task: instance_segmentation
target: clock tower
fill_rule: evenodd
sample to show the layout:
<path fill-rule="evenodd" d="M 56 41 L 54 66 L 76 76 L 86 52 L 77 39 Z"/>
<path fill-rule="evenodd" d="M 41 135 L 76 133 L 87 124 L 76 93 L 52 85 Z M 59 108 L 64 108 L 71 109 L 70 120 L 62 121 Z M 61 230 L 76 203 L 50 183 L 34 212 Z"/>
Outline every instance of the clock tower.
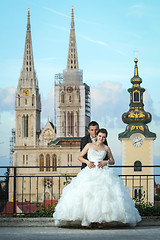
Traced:
<path fill-rule="evenodd" d="M 24 54 L 22 70 L 20 76 L 17 89 L 15 101 L 16 121 L 16 146 L 35 146 L 38 137 L 40 132 L 40 123 L 41 103 L 37 78 L 36 73 L 34 67 L 33 54 L 31 36 L 30 16 L 30 12 L 28 8 L 28 17 L 26 37 Z"/>
<path fill-rule="evenodd" d="M 127 185 L 130 189 L 130 193 L 133 198 L 144 193 L 145 195 L 145 200 L 148 202 L 154 202 L 154 178 L 150 175 L 153 175 L 153 168 L 147 167 L 142 166 L 153 166 L 153 142 L 156 138 L 156 133 L 150 132 L 147 125 L 152 119 L 151 113 L 144 111 L 143 94 L 146 90 L 140 86 L 142 80 L 138 74 L 138 65 L 137 67 L 138 60 L 136 57 L 134 61 L 135 62 L 134 75 L 131 79 L 132 87 L 127 90 L 130 94 L 130 107 L 129 111 L 124 113 L 122 117 L 123 122 L 127 124 L 125 131 L 119 134 L 119 138 L 122 143 L 122 165 L 133 166 L 135 167 L 123 168 L 122 171 L 122 175 L 133 175 L 127 178 Z"/>

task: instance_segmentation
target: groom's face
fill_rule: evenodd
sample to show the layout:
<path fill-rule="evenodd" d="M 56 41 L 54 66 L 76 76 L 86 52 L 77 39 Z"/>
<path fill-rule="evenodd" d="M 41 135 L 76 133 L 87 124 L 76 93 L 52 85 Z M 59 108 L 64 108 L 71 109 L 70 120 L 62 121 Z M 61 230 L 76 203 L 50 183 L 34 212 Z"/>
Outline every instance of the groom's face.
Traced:
<path fill-rule="evenodd" d="M 97 133 L 99 129 L 97 125 L 95 126 L 93 126 L 91 125 L 88 130 L 88 132 L 89 132 L 91 137 L 94 138 L 97 136 Z"/>

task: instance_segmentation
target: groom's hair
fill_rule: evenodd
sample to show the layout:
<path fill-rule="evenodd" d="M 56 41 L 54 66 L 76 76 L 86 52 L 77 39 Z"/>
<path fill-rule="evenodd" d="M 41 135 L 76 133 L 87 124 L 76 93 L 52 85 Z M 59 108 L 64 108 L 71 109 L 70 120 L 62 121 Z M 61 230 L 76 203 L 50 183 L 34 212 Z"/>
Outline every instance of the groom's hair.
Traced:
<path fill-rule="evenodd" d="M 97 135 L 100 133 L 102 133 L 106 134 L 106 138 L 108 134 L 108 133 L 106 129 L 102 128 L 98 130 Z"/>
<path fill-rule="evenodd" d="M 88 130 L 90 126 L 98 126 L 99 129 L 99 124 L 95 121 L 91 121 L 88 126 Z"/>

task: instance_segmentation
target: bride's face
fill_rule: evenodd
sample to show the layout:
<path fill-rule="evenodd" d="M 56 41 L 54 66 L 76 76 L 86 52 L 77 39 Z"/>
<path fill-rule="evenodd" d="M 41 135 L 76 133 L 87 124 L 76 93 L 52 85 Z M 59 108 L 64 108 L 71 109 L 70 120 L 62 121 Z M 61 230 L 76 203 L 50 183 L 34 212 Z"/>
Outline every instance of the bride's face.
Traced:
<path fill-rule="evenodd" d="M 100 132 L 97 137 L 97 141 L 101 143 L 103 143 L 104 142 L 106 138 L 106 134 L 104 133 L 102 133 Z"/>

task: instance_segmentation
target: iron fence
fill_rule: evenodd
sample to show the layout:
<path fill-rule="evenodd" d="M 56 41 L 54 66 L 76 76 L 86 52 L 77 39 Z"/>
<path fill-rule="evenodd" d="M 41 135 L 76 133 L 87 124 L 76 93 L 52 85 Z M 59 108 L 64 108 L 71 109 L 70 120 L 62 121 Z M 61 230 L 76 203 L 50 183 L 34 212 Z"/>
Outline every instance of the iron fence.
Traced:
<path fill-rule="evenodd" d="M 5 178 L 3 182 L 3 189 L 0 184 L 0 216 L 12 216 L 30 214 L 34 213 L 37 204 L 42 204 L 45 209 L 48 205 L 53 206 L 59 199 L 63 189 L 63 187 L 69 183 L 73 177 L 75 177 L 80 170 L 80 166 L 50 166 L 49 168 L 54 170 L 54 172 L 47 172 L 48 166 L 9 166 L 0 166 L 0 169 L 8 169 L 8 175 L 1 175 L 0 179 Z M 160 203 L 160 174 L 141 174 L 141 172 L 137 172 L 133 174 L 117 174 L 123 181 L 126 186 L 130 188 L 130 194 L 132 198 L 134 198 L 139 195 L 142 195 L 145 191 L 145 201 L 153 204 Z M 122 171 L 129 167 L 133 172 L 134 166 L 109 166 L 115 170 L 117 169 Z M 156 166 L 143 166 L 143 168 L 152 169 L 152 173 L 156 169 L 160 168 L 160 164 Z M 23 173 L 23 169 L 26 172 L 26 169 L 30 169 L 33 171 L 28 171 L 28 173 Z M 64 173 L 66 172 L 66 168 L 70 170 L 69 173 Z M 5 192 L 5 197 L 1 197 L 3 192 Z M 42 172 L 39 170 L 43 168 L 45 170 Z M 75 171 L 76 168 L 77 173 L 71 173 Z M 37 168 L 38 172 L 34 170 L 32 170 Z M 58 169 L 62 169 L 60 173 Z"/>

